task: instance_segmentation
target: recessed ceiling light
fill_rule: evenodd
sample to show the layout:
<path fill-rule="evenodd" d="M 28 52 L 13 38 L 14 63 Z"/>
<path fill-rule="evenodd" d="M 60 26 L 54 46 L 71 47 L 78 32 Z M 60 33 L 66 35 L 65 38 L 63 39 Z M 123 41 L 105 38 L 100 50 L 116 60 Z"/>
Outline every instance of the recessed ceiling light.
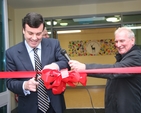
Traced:
<path fill-rule="evenodd" d="M 107 20 L 105 21 L 110 22 L 118 22 L 122 19 L 119 17 L 110 17 L 105 19 Z"/>

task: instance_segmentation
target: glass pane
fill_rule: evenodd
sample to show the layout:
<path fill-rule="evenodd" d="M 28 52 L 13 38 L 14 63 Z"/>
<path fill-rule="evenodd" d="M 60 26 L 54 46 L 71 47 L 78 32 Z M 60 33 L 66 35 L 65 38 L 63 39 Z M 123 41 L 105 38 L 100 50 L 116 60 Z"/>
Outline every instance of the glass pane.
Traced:
<path fill-rule="evenodd" d="M 3 14 L 3 9 L 2 0 L 0 0 L 0 71 L 4 71 L 4 53 L 5 49 L 4 42 L 5 44 L 4 39 L 4 27 Z M 0 92 L 6 91 L 6 88 L 4 82 L 5 84 L 5 80 L 4 79 L 0 79 Z"/>
<path fill-rule="evenodd" d="M 129 15 L 123 15 L 123 22 L 141 22 L 141 14 L 131 14 Z"/>
<path fill-rule="evenodd" d="M 51 34 L 51 28 L 47 28 L 47 30 L 49 37 L 51 37 L 52 39 Z"/>
<path fill-rule="evenodd" d="M 5 79 L 0 79 L 0 92 L 6 91 Z"/>
<path fill-rule="evenodd" d="M 7 105 L 4 106 L 0 108 L 0 113 L 7 113 Z"/>

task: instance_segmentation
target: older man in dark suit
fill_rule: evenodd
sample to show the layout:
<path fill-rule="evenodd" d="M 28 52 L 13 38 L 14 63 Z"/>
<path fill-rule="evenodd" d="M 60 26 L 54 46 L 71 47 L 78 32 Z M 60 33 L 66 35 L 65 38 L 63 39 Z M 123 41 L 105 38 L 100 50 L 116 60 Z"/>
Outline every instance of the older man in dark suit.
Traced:
<path fill-rule="evenodd" d="M 93 74 L 88 74 L 88 76 L 102 78 L 108 79 L 107 80 L 105 92 L 105 113 L 141 113 L 141 75 L 139 72 L 138 74 L 132 73 L 128 73 L 128 70 L 127 73 L 118 72 L 118 73 L 105 73 Z M 97 63 L 85 64 L 74 60 L 70 60 L 69 63 L 71 69 L 78 70 L 90 69 L 113 68 L 117 68 L 134 67 L 141 66 L 141 49 L 135 43 L 135 36 L 134 32 L 130 29 L 125 27 L 120 27 L 122 28 L 118 28 L 115 32 L 115 46 L 118 52 L 115 57 L 116 59 L 116 63 L 112 64 L 95 64 Z"/>
<path fill-rule="evenodd" d="M 64 56 L 60 53 L 61 49 L 59 42 L 57 39 L 49 38 L 44 38 L 42 37 L 42 33 L 45 27 L 44 21 L 42 16 L 40 14 L 34 13 L 29 13 L 24 17 L 23 22 L 23 32 L 25 40 L 22 42 L 10 48 L 6 51 L 6 70 L 9 71 L 30 71 L 35 70 L 35 60 L 34 53 L 33 49 L 35 48 L 39 49 L 37 53 L 41 62 L 42 66 L 42 70 L 44 68 L 56 69 L 58 70 L 69 67 L 67 61 Z M 39 109 L 38 102 L 38 90 L 40 87 L 36 88 L 40 83 L 33 78 L 13 78 L 11 79 L 7 79 L 6 84 L 8 89 L 19 96 L 18 101 L 18 112 L 21 113 L 63 113 L 63 112 L 65 108 L 65 103 L 63 93 L 62 94 L 54 95 L 51 90 L 46 89 L 47 94 L 48 96 L 49 108 L 47 111 L 43 111 Z M 38 80 L 40 80 L 40 77 L 38 77 Z"/>

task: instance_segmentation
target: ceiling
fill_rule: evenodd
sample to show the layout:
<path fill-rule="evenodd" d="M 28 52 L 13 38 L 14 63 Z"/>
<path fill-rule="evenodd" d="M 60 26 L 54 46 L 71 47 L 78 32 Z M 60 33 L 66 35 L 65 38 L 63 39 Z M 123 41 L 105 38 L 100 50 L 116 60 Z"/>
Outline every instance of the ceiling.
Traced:
<path fill-rule="evenodd" d="M 94 4 L 111 3 L 122 2 L 126 2 L 133 1 L 135 0 L 7 0 L 8 5 L 14 8 L 14 9 L 27 8 L 37 8 L 48 7 L 65 6 L 79 5 Z M 106 20 L 107 17 L 108 19 L 108 14 L 107 16 L 101 17 L 92 17 L 80 18 L 74 19 L 76 18 L 59 19 L 55 19 L 54 21 L 57 21 L 57 25 L 54 25 L 58 27 L 63 25 L 60 25 L 66 23 L 68 24 L 64 26 L 84 25 L 91 25 L 92 23 L 92 25 L 96 24 L 94 25 L 101 24 L 99 25 L 104 24 L 109 24 Z M 137 16 L 141 16 L 140 15 L 134 16 L 132 14 L 130 18 L 130 14 L 128 19 L 128 16 L 124 16 L 123 19 L 123 21 L 127 22 L 131 22 L 140 21 L 140 17 Z M 109 15 L 112 16 L 118 16 L 116 15 Z M 51 20 L 47 20 L 46 18 L 46 22 Z M 48 27 L 51 25 L 47 25 Z M 94 20 L 89 20 L 92 19 Z M 120 15 L 119 16 L 120 18 Z M 136 20 L 137 19 L 139 20 Z M 110 24 L 111 22 L 112 23 L 111 21 Z"/>
<path fill-rule="evenodd" d="M 77 5 L 92 4 L 106 3 L 113 2 L 118 2 L 135 1 L 133 0 L 7 0 L 8 5 L 9 5 L 14 8 L 16 9 L 25 8 L 33 8 L 48 7 L 63 6 Z"/>

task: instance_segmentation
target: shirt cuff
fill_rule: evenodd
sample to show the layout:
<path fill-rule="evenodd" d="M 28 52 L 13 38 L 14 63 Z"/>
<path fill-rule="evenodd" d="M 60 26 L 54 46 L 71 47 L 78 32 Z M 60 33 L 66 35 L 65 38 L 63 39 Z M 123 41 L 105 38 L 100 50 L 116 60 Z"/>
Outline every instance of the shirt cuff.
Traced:
<path fill-rule="evenodd" d="M 29 90 L 25 90 L 24 87 L 25 82 L 23 82 L 22 89 L 23 87 L 23 91 L 25 95 L 25 96 L 31 93 L 30 92 Z"/>

